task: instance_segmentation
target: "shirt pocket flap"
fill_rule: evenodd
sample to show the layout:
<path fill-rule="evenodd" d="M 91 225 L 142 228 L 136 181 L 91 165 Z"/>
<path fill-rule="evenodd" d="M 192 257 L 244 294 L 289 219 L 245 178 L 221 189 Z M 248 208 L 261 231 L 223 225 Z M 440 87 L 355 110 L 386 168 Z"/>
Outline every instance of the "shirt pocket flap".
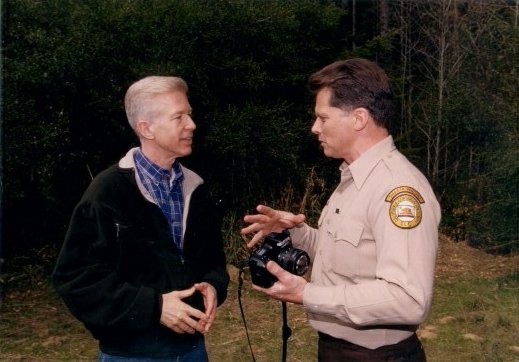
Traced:
<path fill-rule="evenodd" d="M 334 237 L 335 241 L 345 241 L 349 243 L 354 246 L 357 246 L 360 242 L 364 226 L 361 222 L 350 221 L 346 224 L 340 225 L 334 233 L 333 237 Z"/>

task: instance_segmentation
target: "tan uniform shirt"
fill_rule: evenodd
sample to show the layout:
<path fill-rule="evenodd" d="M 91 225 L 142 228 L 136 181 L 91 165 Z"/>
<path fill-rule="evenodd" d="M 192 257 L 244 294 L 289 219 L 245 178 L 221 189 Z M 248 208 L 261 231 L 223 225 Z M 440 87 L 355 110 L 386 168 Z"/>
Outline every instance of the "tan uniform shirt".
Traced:
<path fill-rule="evenodd" d="M 310 323 L 319 331 L 371 349 L 400 342 L 411 335 L 426 317 L 430 308 L 433 290 L 434 270 L 438 239 L 438 227 L 441 215 L 440 208 L 432 189 L 425 176 L 396 149 L 391 135 L 372 147 L 349 166 L 345 162 L 341 167 L 341 181 L 323 210 L 316 229 L 303 224 L 291 230 L 294 246 L 307 250 L 313 262 L 311 281 L 305 287 L 303 301 Z"/>

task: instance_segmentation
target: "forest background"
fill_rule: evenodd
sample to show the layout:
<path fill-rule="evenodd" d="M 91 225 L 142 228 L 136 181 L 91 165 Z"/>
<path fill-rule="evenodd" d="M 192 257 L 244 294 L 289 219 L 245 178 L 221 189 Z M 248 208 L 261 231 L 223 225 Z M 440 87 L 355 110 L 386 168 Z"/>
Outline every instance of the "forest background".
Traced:
<path fill-rule="evenodd" d="M 518 85 L 519 51 L 518 1 L 409 1 L 225 0 L 203 1 L 160 0 L 145 1 L 133 0 L 13 0 L 3 1 L 2 14 L 2 251 L 5 260 L 33 248 L 61 245 L 71 211 L 93 176 L 120 158 L 128 148 L 137 144 L 124 116 L 123 97 L 129 84 L 149 74 L 179 75 L 188 81 L 196 128 L 194 154 L 182 161 L 201 174 L 221 204 L 230 263 L 241 261 L 243 240 L 238 236 L 242 216 L 261 202 L 306 213 L 314 219 L 338 180 L 337 161 L 325 159 L 309 129 L 312 123 L 313 99 L 307 88 L 307 76 L 330 62 L 351 57 L 365 57 L 376 61 L 389 73 L 400 110 L 391 131 L 400 150 L 428 176 L 443 208 L 442 232 L 451 238 L 494 253 L 509 253 L 519 249 L 518 225 L 519 103 Z"/>
<path fill-rule="evenodd" d="M 193 154 L 181 161 L 204 177 L 221 209 L 228 261 L 238 267 L 247 255 L 238 232 L 242 225 L 242 216 L 262 202 L 292 211 L 306 213 L 312 224 L 338 181 L 338 160 L 326 160 L 310 131 L 313 115 L 313 98 L 307 88 L 308 75 L 337 59 L 363 57 L 375 60 L 389 73 L 400 110 L 391 131 L 400 150 L 428 176 L 442 206 L 442 242 L 466 244 L 490 254 L 517 255 L 519 248 L 518 214 L 519 118 L 519 0 L 428 0 L 329 1 L 305 0 L 147 0 L 5 0 L 0 3 L 2 15 L 1 143 L 0 290 L 7 286 L 10 303 L 4 311 L 2 334 L 16 333 L 20 318 L 17 305 L 23 305 L 21 295 L 32 301 L 38 287 L 55 300 L 48 286 L 48 279 L 72 210 L 93 177 L 138 144 L 125 118 L 123 95 L 130 83 L 150 74 L 179 75 L 190 84 L 189 96 L 197 125 Z M 466 303 L 493 313 L 488 320 L 504 326 L 506 332 L 492 340 L 487 355 L 494 356 L 504 338 L 515 341 L 517 317 L 508 317 L 470 298 Z M 497 299 L 490 304 L 517 309 L 517 295 L 507 286 L 508 304 Z M 452 295 L 470 295 L 457 285 L 446 292 L 445 310 L 452 307 Z M 502 280 L 488 288 L 489 300 L 500 294 Z M 517 264 L 508 278 L 518 285 Z M 458 341 L 447 335 L 436 351 L 446 349 L 443 341 Z M 473 325 L 481 325 L 481 315 L 476 316 Z M 437 302 L 444 316 L 441 295 Z M 493 326 L 482 330 L 501 330 Z"/>

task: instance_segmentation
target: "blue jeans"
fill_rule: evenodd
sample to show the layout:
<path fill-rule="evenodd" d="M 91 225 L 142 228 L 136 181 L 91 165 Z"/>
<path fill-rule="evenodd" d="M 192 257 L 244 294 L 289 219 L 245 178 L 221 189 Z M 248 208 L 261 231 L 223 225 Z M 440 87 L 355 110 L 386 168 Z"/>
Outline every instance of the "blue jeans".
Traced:
<path fill-rule="evenodd" d="M 197 344 L 193 346 L 193 349 L 181 355 L 172 356 L 168 357 L 133 357 L 117 356 L 106 354 L 101 351 L 99 352 L 98 361 L 101 362 L 208 362 L 208 357 L 205 345 L 204 339 L 200 338 Z"/>

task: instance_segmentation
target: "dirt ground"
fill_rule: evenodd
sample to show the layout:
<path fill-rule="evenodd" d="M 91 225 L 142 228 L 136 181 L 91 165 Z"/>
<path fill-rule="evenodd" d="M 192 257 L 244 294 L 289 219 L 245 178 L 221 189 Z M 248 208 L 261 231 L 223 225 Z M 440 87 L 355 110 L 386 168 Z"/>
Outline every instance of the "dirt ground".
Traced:
<path fill-rule="evenodd" d="M 30 273 L 15 273 L 5 276 L 12 280 L 22 278 L 14 283 L 19 287 L 4 289 L 0 319 L 0 339 L 7 343 L 0 343 L 0 361 L 53 360 L 70 360 L 71 356 L 82 356 L 82 360 L 94 358 L 97 351 L 97 345 L 80 324 L 68 312 L 47 283 L 46 278 L 24 279 L 29 275 L 40 274 L 43 270 L 37 269 Z M 490 279 L 519 272 L 519 254 L 508 256 L 491 255 L 460 242 L 456 243 L 442 237 L 440 241 L 436 269 L 436 277 L 438 281 L 446 282 L 475 277 Z M 241 360 L 235 356 L 249 356 L 248 348 L 236 297 L 236 289 L 238 273 L 236 268 L 230 266 L 231 282 L 228 300 L 219 310 L 219 317 L 207 341 L 208 347 L 214 361 Z M 251 334 L 252 344 L 259 360 L 265 361 L 277 358 L 279 347 L 279 305 L 268 299 L 260 297 L 245 285 L 243 292 L 244 306 Z M 304 361 L 315 354 L 315 333 L 307 323 L 301 306 L 291 305 L 289 315 L 294 334 L 289 344 L 290 352 L 293 361 Z M 433 340 L 428 347 L 433 355 L 440 352 L 434 350 L 438 331 L 453 321 L 456 317 L 449 315 L 438 321 L 432 321 L 419 329 L 419 337 Z M 258 318 L 256 311 L 261 311 L 262 318 Z M 474 338 L 475 334 L 467 334 L 467 338 Z M 517 348 L 519 354 L 519 346 L 514 345 L 510 348 Z M 33 288 L 21 288 L 28 284 Z"/>
<path fill-rule="evenodd" d="M 439 249 L 436 266 L 436 278 L 447 281 L 462 277 L 475 276 L 488 279 L 506 275 L 515 272 L 519 272 L 519 252 L 514 255 L 505 256 L 488 254 L 481 250 L 473 248 L 462 242 L 453 242 L 444 237 L 440 237 Z"/>

